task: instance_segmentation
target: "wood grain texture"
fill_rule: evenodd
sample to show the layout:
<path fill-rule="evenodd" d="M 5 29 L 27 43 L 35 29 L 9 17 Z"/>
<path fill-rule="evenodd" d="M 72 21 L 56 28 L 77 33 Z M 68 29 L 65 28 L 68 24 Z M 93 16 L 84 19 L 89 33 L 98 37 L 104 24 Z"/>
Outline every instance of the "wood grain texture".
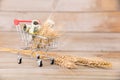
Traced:
<path fill-rule="evenodd" d="M 52 5 L 54 0 L 49 0 L 51 1 L 47 0 L 34 0 L 36 1 L 30 0 L 1 0 L 0 9 L 1 10 L 5 11 L 3 10 L 8 11 L 48 11 L 52 10 Z"/>
<path fill-rule="evenodd" d="M 55 28 L 60 31 L 65 31 L 65 32 L 69 31 L 74 32 L 120 32 L 120 22 L 119 24 L 120 16 L 120 12 L 109 12 L 111 13 L 107 12 L 103 13 L 102 12 L 100 13 L 55 13 L 54 12 L 53 17 L 50 18 L 56 22 L 56 26 Z M 15 31 L 15 28 L 13 24 L 13 21 L 15 18 L 20 19 L 40 19 L 42 23 L 43 22 L 48 19 L 48 18 L 50 15 L 50 13 L 38 13 L 40 12 L 34 13 L 27 13 L 21 12 L 23 13 L 15 12 L 0 12 L 0 22 L 1 20 L 0 27 L 0 31 Z"/>
<path fill-rule="evenodd" d="M 118 80 L 120 79 L 119 75 L 120 71 L 119 69 L 120 65 L 119 59 L 113 59 L 109 58 L 108 60 L 112 62 L 113 64 L 114 62 L 113 66 L 114 65 L 112 69 L 107 69 L 109 70 L 103 69 L 93 68 L 83 67 L 85 66 L 80 66 L 79 69 L 73 69 L 71 70 L 59 67 L 55 65 L 49 65 L 49 63 L 48 62 L 44 62 L 44 66 L 40 68 L 38 67 L 37 66 L 36 61 L 31 59 L 25 59 L 26 56 L 23 56 L 23 64 L 19 65 L 18 63 L 17 65 L 16 58 L 17 60 L 17 55 L 10 53 L 4 52 L 0 52 L 0 58 L 1 56 L 0 61 L 1 65 L 0 66 L 0 79 L 3 80 L 7 80 L 11 79 L 15 80 L 19 80 L 23 79 L 24 80 L 28 79 L 32 80 L 37 79 L 42 79 L 46 80 L 50 79 L 55 80 L 62 80 L 60 79 L 67 80 L 78 80 L 82 79 L 87 80 L 94 80 L 98 79 L 97 80 L 101 79 L 108 80 Z M 79 56 L 84 53 L 82 52 L 77 55 Z M 88 53 L 84 54 L 86 55 L 86 56 L 90 54 Z M 75 55 L 76 53 L 74 54 L 73 52 L 70 54 Z M 63 52 L 59 54 L 64 54 L 64 52 Z M 97 54 L 99 53 L 95 52 L 93 53 Z"/>
<path fill-rule="evenodd" d="M 119 19 L 120 12 L 117 12 L 117 10 L 119 10 L 118 0 L 110 0 L 112 1 L 106 0 L 107 1 L 101 0 L 87 0 L 82 1 L 78 0 L 75 1 L 71 0 L 50 0 L 52 1 L 46 0 L 38 0 L 34 1 L 30 0 L 28 4 L 28 0 L 1 0 L 0 3 L 0 22 L 0 31 L 15 31 L 13 23 L 13 21 L 15 18 L 22 19 L 39 19 L 43 22 L 49 17 L 52 12 L 54 12 L 53 15 L 53 17 L 51 19 L 55 20 L 56 24 L 58 30 L 62 31 L 87 32 L 120 32 L 119 22 L 120 18 Z M 21 3 L 22 4 L 17 4 L 17 3 Z M 53 9 L 55 9 L 55 13 L 54 11 Z M 32 5 L 35 4 L 37 5 Z M 46 5 L 43 5 L 44 4 Z"/>
<path fill-rule="evenodd" d="M 120 51 L 120 44 L 119 46 L 120 40 L 119 33 L 66 33 L 62 34 L 62 35 L 58 42 L 59 42 L 58 45 L 59 47 L 56 49 L 54 50 L 61 51 Z M 22 47 L 23 47 L 21 43 L 22 43 L 19 39 L 19 35 L 15 32 L 0 32 L 0 35 L 3 36 L 8 36 L 6 37 L 1 37 L 1 41 L 0 43 L 2 47 L 6 47 L 21 48 L 17 46 L 20 45 Z"/>
<path fill-rule="evenodd" d="M 118 0 L 104 0 L 106 1 L 102 0 L 83 0 L 85 1 L 78 0 L 72 1 L 74 0 L 34 0 L 36 1 L 30 0 L 1 0 L 0 2 L 1 2 L 0 6 L 0 10 L 5 11 L 50 11 L 54 9 L 57 11 L 106 11 L 104 10 L 111 11 L 118 10 L 118 5 L 120 5 L 116 3 L 118 3 Z"/>
<path fill-rule="evenodd" d="M 45 80 L 120 80 L 120 47 L 119 42 L 120 44 L 120 13 L 119 8 L 120 0 L 0 0 L 0 47 L 15 48 L 19 49 L 24 46 L 21 42 L 13 24 L 13 21 L 15 18 L 20 19 L 39 19 L 43 22 L 47 19 L 52 12 L 53 12 L 53 16 L 50 18 L 53 19 L 56 23 L 56 29 L 60 31 L 61 35 L 62 34 L 60 39 L 59 40 L 58 49 L 52 50 L 51 51 L 51 52 L 55 52 L 60 54 L 64 54 L 77 56 L 88 57 L 101 57 L 106 60 L 110 61 L 113 65 L 112 69 L 104 69 L 92 68 L 81 66 L 77 69 L 73 69 L 71 70 L 59 67 L 60 66 L 54 65 L 49 65 L 49 62 L 44 61 L 44 66 L 41 68 L 37 67 L 37 64 L 35 60 L 28 58 L 28 56 L 23 56 L 23 64 L 19 65 L 17 63 L 17 55 L 15 54 L 0 51 L 0 80 L 40 80 L 38 79 Z"/>

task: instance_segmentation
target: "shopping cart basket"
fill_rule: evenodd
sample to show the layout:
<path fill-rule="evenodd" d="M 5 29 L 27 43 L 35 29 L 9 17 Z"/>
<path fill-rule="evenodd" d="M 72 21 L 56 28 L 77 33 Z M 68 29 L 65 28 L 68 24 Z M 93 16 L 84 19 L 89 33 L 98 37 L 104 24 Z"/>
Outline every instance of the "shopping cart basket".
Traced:
<path fill-rule="evenodd" d="M 32 58 L 33 58 L 33 54 L 36 50 L 36 52 L 38 51 L 42 51 L 47 52 L 51 49 L 57 48 L 57 42 L 55 39 L 54 41 L 50 43 L 49 42 L 49 39 L 51 38 L 49 38 L 35 34 L 35 31 L 39 30 L 39 27 L 41 27 L 41 24 L 39 20 L 21 20 L 16 19 L 14 20 L 14 24 L 16 27 L 17 32 L 18 32 L 22 42 L 25 44 L 25 48 L 22 49 L 26 50 L 24 49 L 29 49 L 33 52 L 30 53 Z M 36 56 L 36 58 L 35 58 L 37 61 L 39 67 L 42 67 L 43 65 L 42 59 L 43 61 L 43 59 L 47 59 L 50 60 L 50 64 L 54 64 L 54 58 L 51 57 L 46 54 L 44 56 L 46 57 L 41 59 L 41 55 L 37 54 L 35 54 Z M 18 60 L 17 58 L 18 64 L 20 64 L 22 63 L 22 57 L 20 51 L 18 54 Z M 36 42 L 35 43 L 34 38 L 41 39 L 39 40 L 44 40 L 44 41 L 49 43 L 49 44 L 45 44 L 44 42 Z M 39 46 L 35 47 L 31 47 L 34 45 L 40 45 L 40 48 Z"/>

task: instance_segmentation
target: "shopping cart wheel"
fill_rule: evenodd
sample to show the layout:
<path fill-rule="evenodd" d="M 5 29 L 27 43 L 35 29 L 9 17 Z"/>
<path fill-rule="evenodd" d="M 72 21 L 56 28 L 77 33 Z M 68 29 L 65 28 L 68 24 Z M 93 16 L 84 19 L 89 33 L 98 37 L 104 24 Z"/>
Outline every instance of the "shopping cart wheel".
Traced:
<path fill-rule="evenodd" d="M 37 55 L 36 58 L 37 60 L 40 59 L 40 55 Z"/>
<path fill-rule="evenodd" d="M 43 65 L 43 64 L 41 59 L 40 58 L 37 62 L 39 67 L 42 67 Z"/>
<path fill-rule="evenodd" d="M 18 64 L 21 64 L 22 62 L 22 57 L 18 57 Z"/>
<path fill-rule="evenodd" d="M 53 65 L 55 61 L 54 62 L 54 58 L 51 58 L 53 59 L 49 59 L 51 60 L 50 64 Z"/>

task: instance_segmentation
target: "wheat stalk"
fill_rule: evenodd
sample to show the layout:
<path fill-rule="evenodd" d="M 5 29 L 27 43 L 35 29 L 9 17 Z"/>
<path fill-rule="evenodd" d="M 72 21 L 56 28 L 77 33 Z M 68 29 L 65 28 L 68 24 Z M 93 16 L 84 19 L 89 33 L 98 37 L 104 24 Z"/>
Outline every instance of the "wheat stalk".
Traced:
<path fill-rule="evenodd" d="M 43 45 L 44 43 L 44 47 L 45 47 L 51 43 L 55 41 L 54 40 L 58 38 L 59 35 L 57 31 L 55 31 L 51 26 L 50 28 L 49 24 L 46 24 L 46 23 L 42 25 L 41 30 L 40 28 L 37 32 L 37 35 L 46 37 L 47 39 L 48 40 L 44 39 L 43 39 L 35 37 L 33 40 L 34 45 L 30 46 L 33 48 L 35 48 L 39 47 L 39 48 L 43 47 Z M 36 44 L 36 42 L 39 43 L 40 43 L 40 44 Z M 42 43 L 42 44 L 41 44 L 41 43 Z"/>
<path fill-rule="evenodd" d="M 41 55 L 41 59 L 42 58 L 46 57 L 43 55 L 47 54 L 49 56 L 54 58 L 55 60 L 55 64 L 61 66 L 61 67 L 65 67 L 71 69 L 76 68 L 80 66 L 87 66 L 91 67 L 106 68 L 111 68 L 112 66 L 112 64 L 111 63 L 100 58 L 86 58 L 82 57 L 78 56 L 80 57 L 77 56 L 65 55 L 57 53 L 47 53 L 39 51 L 35 52 L 33 54 L 34 57 L 36 53 L 39 53 Z M 21 50 L 6 48 L 0 48 L 0 51 L 5 51 L 13 53 L 21 53 L 21 54 L 30 56 L 32 52 L 31 50 Z"/>

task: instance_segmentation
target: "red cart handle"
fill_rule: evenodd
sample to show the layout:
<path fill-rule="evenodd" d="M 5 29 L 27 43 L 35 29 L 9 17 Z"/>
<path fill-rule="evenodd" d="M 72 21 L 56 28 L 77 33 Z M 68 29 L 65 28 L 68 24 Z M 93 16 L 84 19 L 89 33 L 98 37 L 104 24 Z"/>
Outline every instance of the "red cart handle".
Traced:
<path fill-rule="evenodd" d="M 31 20 L 22 20 L 14 19 L 14 25 L 17 25 L 21 22 L 26 22 L 31 23 L 33 21 Z"/>

